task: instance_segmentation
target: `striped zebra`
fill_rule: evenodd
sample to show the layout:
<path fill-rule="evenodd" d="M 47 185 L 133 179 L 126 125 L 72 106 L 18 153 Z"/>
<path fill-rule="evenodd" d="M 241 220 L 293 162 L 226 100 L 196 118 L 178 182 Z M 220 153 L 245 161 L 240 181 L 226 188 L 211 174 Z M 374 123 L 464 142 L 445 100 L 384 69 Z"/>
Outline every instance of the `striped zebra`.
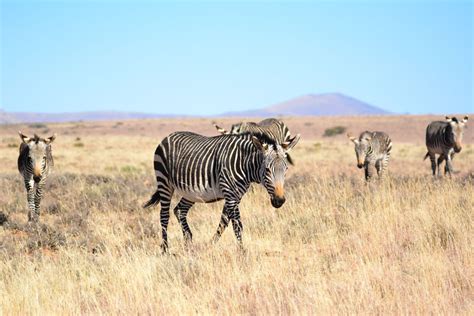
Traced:
<path fill-rule="evenodd" d="M 286 142 L 291 138 L 291 134 L 289 128 L 281 121 L 274 118 L 267 118 L 257 123 L 253 122 L 242 122 L 232 125 L 230 131 L 220 127 L 214 123 L 215 128 L 222 134 L 231 134 L 254 133 L 265 134 L 280 144 Z M 294 165 L 291 155 L 287 154 L 287 159 L 290 164 Z"/>
<path fill-rule="evenodd" d="M 242 243 L 242 224 L 240 218 L 239 202 L 252 182 L 261 183 L 266 189 L 270 197 L 272 206 L 279 209 L 285 202 L 284 183 L 287 166 L 285 158 L 287 152 L 296 145 L 300 137 L 299 135 L 282 144 L 277 143 L 264 134 L 256 134 L 224 135 L 208 137 L 189 132 L 175 132 L 163 139 L 156 149 L 154 159 L 154 166 L 157 182 L 157 190 L 143 207 L 146 208 L 161 203 L 160 219 L 162 230 L 162 249 L 165 253 L 168 248 L 167 229 L 170 216 L 169 212 L 171 198 L 175 192 L 182 198 L 174 209 L 174 214 L 180 223 L 186 243 L 192 240 L 192 234 L 186 219 L 189 210 L 196 202 L 209 203 L 224 199 L 224 206 L 218 227 L 212 242 L 217 242 L 230 220 L 240 247 Z"/>
<path fill-rule="evenodd" d="M 28 222 L 38 222 L 40 213 L 40 204 L 43 192 L 44 183 L 54 164 L 52 154 L 51 143 L 56 139 L 56 134 L 48 138 L 41 138 L 36 134 L 31 138 L 19 132 L 22 142 L 19 149 L 18 166 L 19 173 L 23 176 L 26 190 L 29 209 L 28 218 Z"/>
<path fill-rule="evenodd" d="M 445 174 L 449 174 L 450 176 L 453 171 L 452 165 L 452 161 L 455 153 L 459 153 L 462 148 L 462 143 L 463 131 L 468 120 L 467 114 L 462 120 L 459 120 L 455 117 L 451 117 L 446 116 L 446 121 L 433 121 L 427 126 L 426 133 L 426 142 L 427 152 L 424 158 L 425 161 L 429 156 L 433 175 L 434 177 L 436 174 L 436 169 L 438 169 L 438 175 L 440 175 L 440 166 L 444 160 L 446 160 L 445 167 Z M 436 165 L 436 154 L 439 155 L 438 160 Z"/>
<path fill-rule="evenodd" d="M 351 141 L 355 144 L 355 149 L 357 160 L 357 168 L 364 168 L 365 172 L 365 179 L 368 181 L 372 178 L 374 166 L 380 179 L 382 178 L 385 171 L 387 169 L 392 147 L 392 143 L 390 138 L 386 133 L 378 131 L 373 132 L 365 131 L 360 134 L 359 138 L 353 137 L 349 134 L 347 135 Z"/>

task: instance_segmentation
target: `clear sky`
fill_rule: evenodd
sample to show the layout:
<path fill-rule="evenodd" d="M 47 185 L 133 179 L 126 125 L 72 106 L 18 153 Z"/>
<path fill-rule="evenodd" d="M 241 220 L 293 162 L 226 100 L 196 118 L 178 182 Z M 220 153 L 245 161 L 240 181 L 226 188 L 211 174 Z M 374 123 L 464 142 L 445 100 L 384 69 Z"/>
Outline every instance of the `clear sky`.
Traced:
<path fill-rule="evenodd" d="M 195 2 L 39 1 L 1 1 L 1 58 L 0 107 L 7 111 L 66 112 L 97 110 L 110 110 L 181 114 L 216 114 L 229 111 L 259 108 L 309 93 L 340 92 L 396 113 L 433 113 L 474 112 L 473 95 L 473 5 L 471 1 L 413 1 L 383 2 L 377 1 L 295 2 Z"/>

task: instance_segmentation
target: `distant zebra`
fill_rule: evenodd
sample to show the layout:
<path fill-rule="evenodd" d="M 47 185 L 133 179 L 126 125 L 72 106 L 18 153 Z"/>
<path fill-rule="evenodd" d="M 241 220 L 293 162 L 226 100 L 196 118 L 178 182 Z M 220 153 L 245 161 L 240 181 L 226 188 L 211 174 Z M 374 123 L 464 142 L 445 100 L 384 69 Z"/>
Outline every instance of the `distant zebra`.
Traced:
<path fill-rule="evenodd" d="M 232 125 L 230 131 L 224 130 L 226 129 L 220 127 L 216 124 L 214 124 L 215 128 L 222 134 L 231 134 L 254 133 L 265 134 L 272 139 L 277 142 L 281 144 L 288 141 L 290 139 L 291 135 L 289 128 L 281 121 L 274 118 L 267 118 L 257 123 L 253 122 L 242 122 Z M 294 165 L 293 161 L 290 155 L 288 153 L 287 158 L 288 162 L 292 165 Z"/>
<path fill-rule="evenodd" d="M 286 202 L 283 188 L 287 166 L 285 158 L 287 152 L 296 145 L 299 139 L 299 135 L 282 144 L 277 143 L 264 134 L 224 135 L 212 137 L 207 137 L 189 132 L 175 132 L 163 139 L 156 149 L 154 159 L 154 167 L 158 184 L 157 190 L 143 207 L 146 208 L 161 203 L 160 220 L 162 228 L 162 250 L 166 252 L 168 248 L 167 230 L 169 219 L 170 202 L 174 192 L 182 197 L 175 209 L 174 213 L 181 225 L 186 243 L 192 240 L 192 234 L 187 222 L 186 217 L 189 210 L 196 202 L 209 203 L 224 199 L 225 201 L 219 225 L 213 239 L 214 243 L 218 240 L 231 220 L 234 231 L 240 246 L 242 242 L 242 224 L 240 218 L 239 202 L 252 182 L 261 183 L 270 195 L 271 203 L 276 209 L 280 207 Z"/>
<path fill-rule="evenodd" d="M 392 147 L 392 143 L 390 138 L 386 133 L 377 131 L 373 132 L 365 131 L 360 134 L 359 138 L 353 137 L 349 134 L 347 135 L 355 145 L 355 149 L 357 160 L 357 168 L 365 168 L 365 178 L 368 182 L 372 178 L 373 174 L 374 166 L 380 179 L 382 178 L 384 173 L 388 166 Z"/>
<path fill-rule="evenodd" d="M 440 166 L 443 161 L 446 160 L 445 167 L 445 174 L 449 174 L 450 176 L 453 171 L 452 165 L 452 161 L 455 153 L 459 153 L 462 148 L 462 140 L 464 128 L 468 120 L 467 114 L 460 122 L 456 117 L 449 118 L 451 117 L 446 116 L 446 121 L 436 121 L 432 122 L 427 126 L 426 133 L 426 146 L 428 151 L 424 158 L 424 160 L 430 156 L 431 165 L 433 176 L 436 176 L 436 166 L 438 170 L 438 175 L 440 175 Z M 437 165 L 436 162 L 436 154 L 439 154 Z"/>
<path fill-rule="evenodd" d="M 29 208 L 28 221 L 32 222 L 36 222 L 39 220 L 40 210 L 40 204 L 43 192 L 43 185 L 54 164 L 52 154 L 51 143 L 55 140 L 56 135 L 44 139 L 35 134 L 33 138 L 28 137 L 20 132 L 19 133 L 22 143 L 20 144 L 18 162 L 18 170 L 23 177 L 27 193 L 27 197 Z"/>

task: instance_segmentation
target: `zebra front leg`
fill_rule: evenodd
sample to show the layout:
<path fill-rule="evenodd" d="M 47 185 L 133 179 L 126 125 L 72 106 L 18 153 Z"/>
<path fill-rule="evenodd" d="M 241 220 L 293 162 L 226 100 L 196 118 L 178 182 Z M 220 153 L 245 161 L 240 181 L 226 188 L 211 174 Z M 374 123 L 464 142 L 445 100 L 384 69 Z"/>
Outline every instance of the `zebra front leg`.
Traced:
<path fill-rule="evenodd" d="M 44 179 L 43 177 L 39 182 L 36 183 L 34 193 L 34 217 L 37 219 L 34 221 L 38 221 L 40 214 L 40 206 L 43 193 Z"/>
<path fill-rule="evenodd" d="M 451 177 L 453 172 L 454 172 L 452 165 L 452 158 L 451 154 L 447 153 L 449 154 L 445 154 L 446 163 L 445 168 L 445 174 L 447 174 Z"/>
<path fill-rule="evenodd" d="M 185 240 L 185 244 L 187 247 L 192 240 L 192 233 L 187 222 L 187 214 L 189 210 L 194 204 L 194 202 L 182 198 L 178 204 L 174 209 L 174 213 L 176 217 L 180 223 L 182 228 L 183 234 Z"/>
<path fill-rule="evenodd" d="M 35 191 L 34 182 L 33 178 L 29 179 L 25 179 L 25 187 L 27 192 L 28 210 L 29 208 L 28 215 L 28 222 L 38 222 L 38 216 L 36 216 L 35 205 Z"/>
<path fill-rule="evenodd" d="M 366 161 L 364 170 L 365 172 L 365 179 L 368 183 L 370 181 L 373 176 L 373 172 L 374 166 L 372 163 Z"/>
<path fill-rule="evenodd" d="M 229 223 L 230 213 L 229 215 L 229 210 L 226 204 L 225 204 L 223 208 L 223 209 L 219 225 L 218 226 L 217 230 L 212 239 L 212 243 L 216 243 L 220 238 L 222 234 L 225 230 Z"/>

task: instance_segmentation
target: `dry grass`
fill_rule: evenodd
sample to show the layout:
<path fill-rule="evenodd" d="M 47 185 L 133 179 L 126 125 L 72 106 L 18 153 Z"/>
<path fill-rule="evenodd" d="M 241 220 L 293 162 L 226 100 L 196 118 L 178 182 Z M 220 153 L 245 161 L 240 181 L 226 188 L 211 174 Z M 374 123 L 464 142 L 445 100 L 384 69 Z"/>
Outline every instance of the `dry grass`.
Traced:
<path fill-rule="evenodd" d="M 255 185 L 241 203 L 246 253 L 238 252 L 232 229 L 228 229 L 218 244 L 212 247 L 209 242 L 218 224 L 223 202 L 195 205 L 188 216 L 195 241 L 189 250 L 184 249 L 182 234 L 176 219 L 172 218 L 169 229 L 171 255 L 160 255 L 159 207 L 150 211 L 139 208 L 154 190 L 152 163 L 153 151 L 163 134 L 143 136 L 136 132 L 112 136 L 94 132 L 72 133 L 58 138 L 53 151 L 56 161 L 55 172 L 48 181 L 41 217 L 42 225 L 33 227 L 26 224 L 26 199 L 22 182 L 15 169 L 17 149 L 7 145 L 17 141 L 7 128 L 1 131 L 0 158 L 0 314 L 156 313 L 227 314 L 390 313 L 419 313 L 472 314 L 474 310 L 473 298 L 474 256 L 473 252 L 474 146 L 468 143 L 453 163 L 460 172 L 451 179 L 431 179 L 429 162 L 421 161 L 426 149 L 417 144 L 395 142 L 389 176 L 384 182 L 365 185 L 362 171 L 356 168 L 353 150 L 349 143 L 323 139 L 304 139 L 293 155 L 297 165 L 289 170 L 286 186 L 287 203 L 279 210 L 272 209 L 264 189 Z M 54 132 L 55 124 L 47 125 Z"/>

